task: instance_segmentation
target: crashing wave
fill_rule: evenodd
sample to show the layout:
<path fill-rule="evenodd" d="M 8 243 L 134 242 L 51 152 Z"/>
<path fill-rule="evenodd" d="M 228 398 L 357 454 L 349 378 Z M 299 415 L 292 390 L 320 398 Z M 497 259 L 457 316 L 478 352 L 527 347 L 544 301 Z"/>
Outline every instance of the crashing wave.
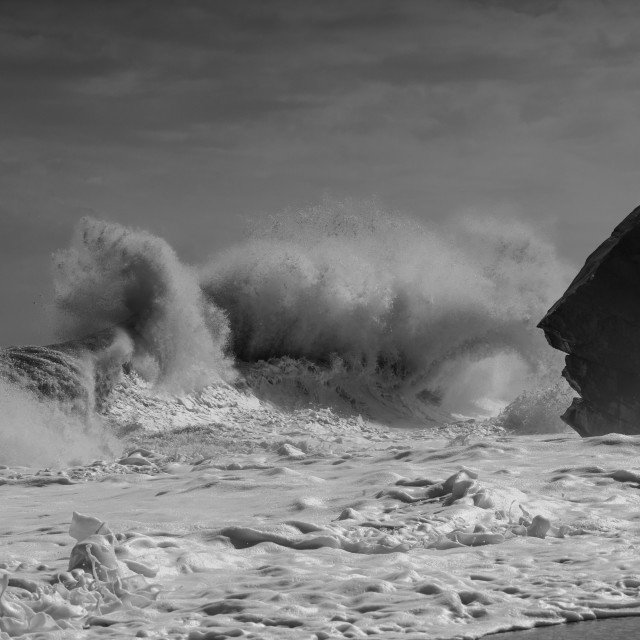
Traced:
<path fill-rule="evenodd" d="M 418 420 L 441 421 L 454 414 L 468 417 L 494 415 L 527 387 L 543 388 L 550 372 L 556 376 L 559 366 L 534 324 L 564 285 L 565 270 L 556 257 L 553 247 L 520 223 L 469 216 L 457 220 L 446 230 L 435 231 L 405 217 L 383 211 L 372 202 L 326 202 L 319 206 L 273 218 L 249 240 L 225 252 L 198 270 L 182 264 L 167 242 L 146 232 L 86 218 L 80 221 L 70 248 L 55 255 L 56 327 L 62 342 L 45 347 L 16 347 L 0 351 L 0 377 L 45 397 L 56 398 L 82 414 L 103 410 L 123 369 L 134 370 L 158 389 L 181 394 L 220 382 L 234 382 L 239 368 L 256 393 L 284 403 L 312 402 L 385 418 L 412 417 Z M 279 385 L 264 379 L 269 367 L 278 369 Z"/>

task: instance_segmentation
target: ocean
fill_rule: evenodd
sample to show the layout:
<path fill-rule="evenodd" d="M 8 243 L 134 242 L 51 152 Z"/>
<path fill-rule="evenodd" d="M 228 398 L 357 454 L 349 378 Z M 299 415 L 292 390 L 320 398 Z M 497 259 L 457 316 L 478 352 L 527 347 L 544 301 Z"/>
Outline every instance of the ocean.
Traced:
<path fill-rule="evenodd" d="M 558 419 L 573 395 L 561 377 L 562 356 L 548 347 L 536 324 L 568 284 L 572 271 L 539 233 L 516 221 L 465 216 L 438 230 L 364 202 L 328 202 L 270 219 L 243 241 L 200 265 L 184 265 L 166 241 L 150 233 L 92 219 L 81 220 L 69 247 L 55 255 L 53 343 L 43 346 L 6 346 L 0 352 L 0 637 L 74 638 L 137 637 L 188 639 L 478 638 L 490 633 L 640 614 L 638 436 L 612 435 L 582 439 Z"/>

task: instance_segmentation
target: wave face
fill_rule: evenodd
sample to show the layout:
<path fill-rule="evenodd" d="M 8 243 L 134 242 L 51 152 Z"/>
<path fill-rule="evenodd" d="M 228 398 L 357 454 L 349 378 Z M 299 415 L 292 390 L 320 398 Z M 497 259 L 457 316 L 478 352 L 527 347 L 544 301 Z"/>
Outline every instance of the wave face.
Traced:
<path fill-rule="evenodd" d="M 464 412 L 478 410 L 483 401 L 505 404 L 521 390 L 528 375 L 541 375 L 558 366 L 535 324 L 568 281 L 569 272 L 558 260 L 554 248 L 522 223 L 483 216 L 458 217 L 446 230 L 435 231 L 401 215 L 391 215 L 369 202 L 326 202 L 319 206 L 275 217 L 246 243 L 228 250 L 201 270 L 201 286 L 208 300 L 228 312 L 235 355 L 246 362 L 284 357 L 303 358 L 328 365 L 338 360 L 359 373 L 365 372 Z M 464 385 L 463 397 L 453 388 Z"/>

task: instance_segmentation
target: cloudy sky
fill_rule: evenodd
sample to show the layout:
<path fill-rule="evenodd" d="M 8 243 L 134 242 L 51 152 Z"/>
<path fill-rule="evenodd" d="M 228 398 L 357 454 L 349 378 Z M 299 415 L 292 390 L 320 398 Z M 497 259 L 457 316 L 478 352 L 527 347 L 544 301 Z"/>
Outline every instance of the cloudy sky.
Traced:
<path fill-rule="evenodd" d="M 51 253 L 67 244 L 76 219 L 87 214 L 145 228 L 168 239 L 185 261 L 196 262 L 241 237 L 246 219 L 319 202 L 326 192 L 338 197 L 378 197 L 383 204 L 427 220 L 441 220 L 462 209 L 510 211 L 543 227 L 554 239 L 563 255 L 578 264 L 640 200 L 640 6 L 633 0 L 54 0 L 1 0 L 0 11 L 0 344 L 48 339 L 44 314 Z"/>

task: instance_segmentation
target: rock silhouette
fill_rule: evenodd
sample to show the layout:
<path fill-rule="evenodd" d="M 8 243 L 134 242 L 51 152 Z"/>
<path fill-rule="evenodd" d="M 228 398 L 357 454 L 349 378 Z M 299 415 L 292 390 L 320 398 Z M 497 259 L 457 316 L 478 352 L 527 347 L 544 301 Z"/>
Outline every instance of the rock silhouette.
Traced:
<path fill-rule="evenodd" d="M 562 297 L 552 307 L 539 324 L 551 346 L 568 354 L 563 375 L 574 390 L 580 394 L 561 418 L 583 437 L 613 433 L 640 434 L 640 207 L 638 207 L 615 228 L 611 236 L 594 251 Z"/>

